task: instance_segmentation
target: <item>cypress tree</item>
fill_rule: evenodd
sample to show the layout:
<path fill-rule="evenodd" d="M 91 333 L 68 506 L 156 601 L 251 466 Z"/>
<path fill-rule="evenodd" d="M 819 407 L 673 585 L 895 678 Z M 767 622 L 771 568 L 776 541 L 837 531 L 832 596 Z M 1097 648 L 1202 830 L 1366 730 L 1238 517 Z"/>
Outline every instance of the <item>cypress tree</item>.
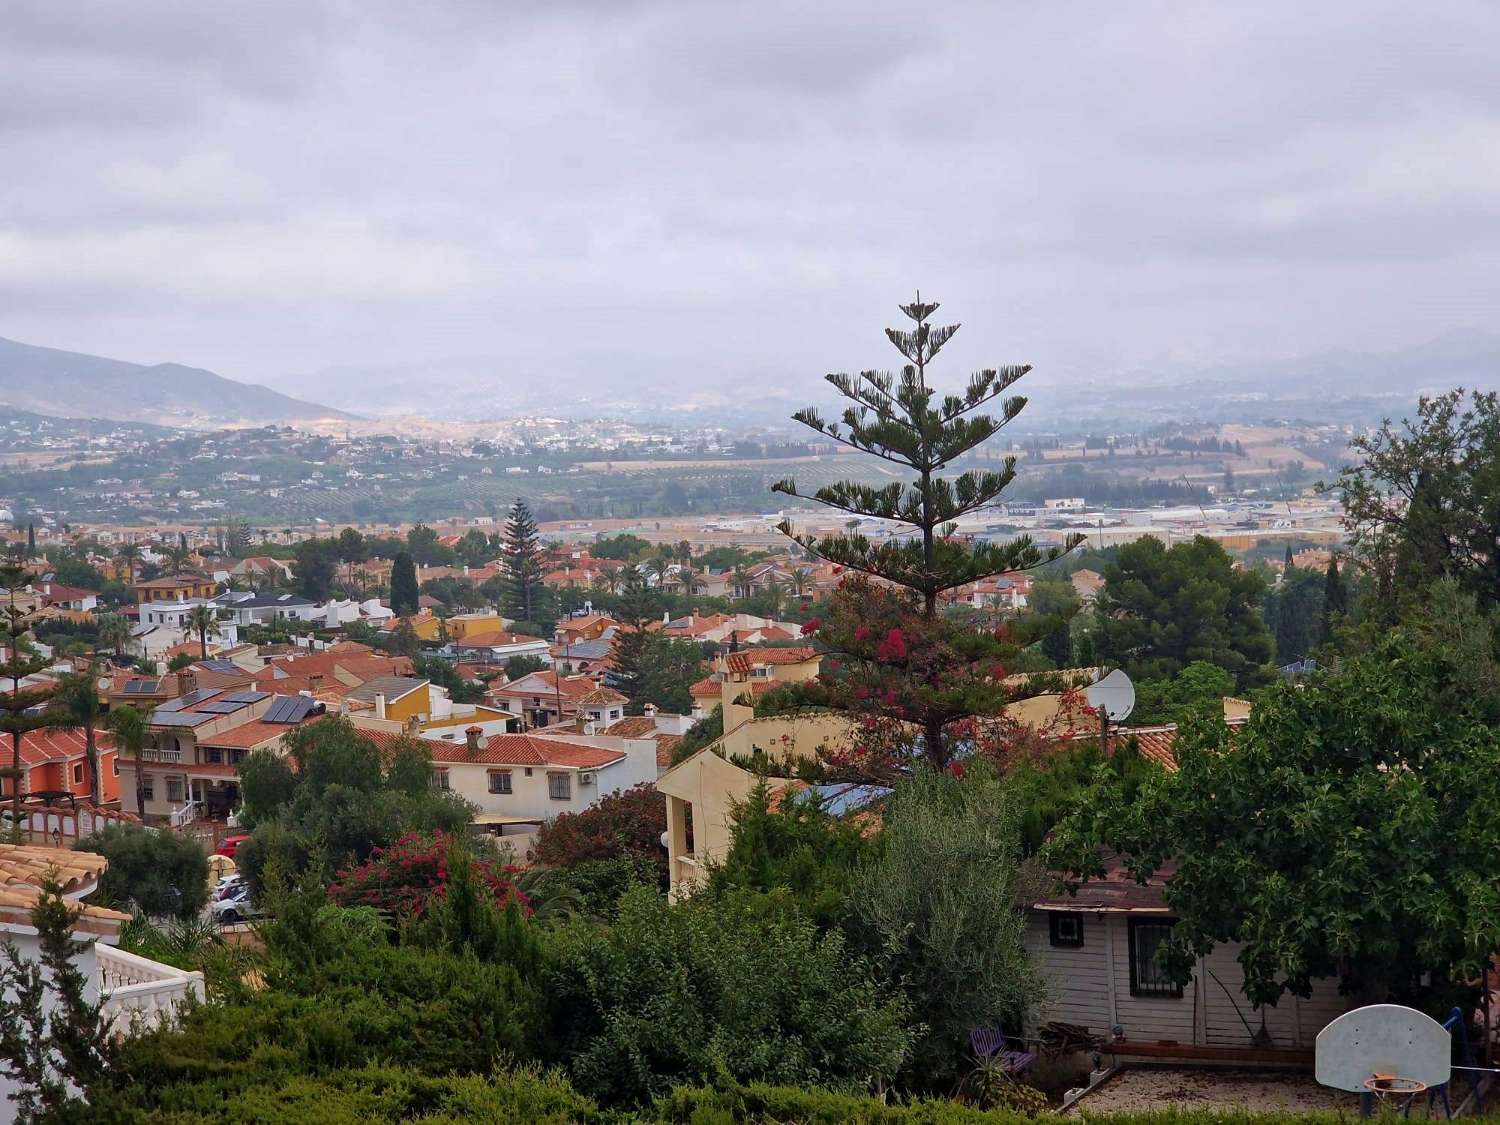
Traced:
<path fill-rule="evenodd" d="M 1338 567 L 1337 556 L 1332 556 L 1330 560 L 1325 577 L 1324 595 L 1320 618 L 1319 640 L 1323 645 L 1332 641 L 1334 628 L 1343 618 L 1347 610 L 1347 599 L 1346 590 Z"/>
<path fill-rule="evenodd" d="M 1027 405 L 1024 396 L 1001 397 L 1032 368 L 1025 364 L 975 371 L 962 393 L 939 396 L 928 380 L 928 367 L 960 325 L 934 326 L 928 320 L 940 305 L 922 300 L 919 292 L 914 302 L 899 307 L 915 327 L 886 330 L 886 336 L 906 361 L 898 373 L 869 370 L 856 374 L 828 373 L 825 380 L 850 403 L 838 422 L 825 420 L 815 408 L 800 410 L 793 418 L 829 439 L 913 472 L 914 480 L 877 487 L 847 480 L 822 487 L 806 498 L 855 517 L 867 517 L 907 524 L 916 534 L 875 543 L 856 531 L 823 537 L 797 536 L 785 521 L 780 529 L 811 553 L 837 565 L 901 586 L 918 596 L 923 620 L 930 629 L 936 620 L 940 594 L 997 573 L 1034 567 L 1083 541 L 1073 535 L 1064 548 L 1043 553 L 1026 536 L 1004 543 L 959 541 L 957 520 L 994 504 L 1016 476 L 1016 457 L 1006 456 L 999 469 L 970 469 L 949 480 L 936 474 L 999 433 Z M 927 757 L 939 765 L 947 763 L 942 727 L 960 717 L 963 706 L 950 704 L 920 709 Z M 792 478 L 774 484 L 773 491 L 803 497 Z M 997 403 L 998 416 L 979 411 Z"/>
<path fill-rule="evenodd" d="M 1294 561 L 1292 547 L 1290 543 L 1288 543 L 1285 550 L 1283 576 L 1285 576 L 1291 571 L 1294 566 Z"/>
<path fill-rule="evenodd" d="M 0 567 L 0 587 L 7 591 L 7 602 L 0 610 L 0 677 L 10 681 L 10 690 L 0 695 L 0 731 L 9 734 L 11 743 L 11 765 L 0 770 L 0 777 L 8 778 L 12 789 L 12 831 L 18 834 L 21 817 L 22 740 L 27 732 L 50 725 L 55 717 L 43 714 L 43 707 L 54 693 L 51 687 L 22 687 L 22 680 L 47 668 L 51 662 L 37 655 L 29 641 L 33 615 L 17 605 L 17 593 L 26 583 L 28 570 L 13 558 Z"/>
<path fill-rule="evenodd" d="M 36 539 L 34 523 L 28 523 L 27 528 L 27 558 L 36 558 Z"/>
<path fill-rule="evenodd" d="M 394 558 L 391 580 L 391 609 L 399 617 L 411 616 L 417 613 L 419 608 L 419 592 L 414 561 L 410 553 L 401 550 Z"/>
<path fill-rule="evenodd" d="M 536 523 L 524 499 L 518 498 L 511 508 L 505 529 L 502 557 L 504 579 L 501 612 L 517 620 L 532 622 L 537 621 L 542 609 L 543 595 L 541 552 Z"/>

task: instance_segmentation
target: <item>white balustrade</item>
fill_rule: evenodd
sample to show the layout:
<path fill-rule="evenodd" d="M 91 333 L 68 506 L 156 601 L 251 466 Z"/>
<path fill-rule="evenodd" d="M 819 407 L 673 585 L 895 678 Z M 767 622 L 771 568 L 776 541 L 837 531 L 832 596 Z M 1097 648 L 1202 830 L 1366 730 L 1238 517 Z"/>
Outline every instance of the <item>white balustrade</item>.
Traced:
<path fill-rule="evenodd" d="M 183 971 L 98 942 L 95 947 L 104 1017 L 111 1019 L 115 1034 L 130 1034 L 154 1029 L 174 1018 L 178 1007 L 191 996 L 201 1003 L 205 998 L 203 973 Z"/>

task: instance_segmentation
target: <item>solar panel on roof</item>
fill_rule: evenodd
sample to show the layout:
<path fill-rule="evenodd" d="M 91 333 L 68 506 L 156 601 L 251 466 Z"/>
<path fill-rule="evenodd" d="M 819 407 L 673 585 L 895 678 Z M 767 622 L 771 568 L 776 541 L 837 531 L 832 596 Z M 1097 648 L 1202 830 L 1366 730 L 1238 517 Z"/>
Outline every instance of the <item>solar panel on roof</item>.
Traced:
<path fill-rule="evenodd" d="M 268 697 L 269 693 L 250 690 L 246 690 L 233 693 L 225 697 L 226 701 L 249 704 L 257 702 Z"/>
<path fill-rule="evenodd" d="M 248 704 L 227 700 L 217 700 L 203 704 L 196 709 L 201 713 L 222 714 L 231 714 L 245 708 Z"/>
<path fill-rule="evenodd" d="M 277 698 L 262 717 L 263 721 L 274 723 L 294 723 L 302 721 L 316 709 L 317 702 L 311 698 L 299 696 Z"/>
<path fill-rule="evenodd" d="M 154 714 L 180 711 L 185 705 L 185 699 L 178 698 L 165 701 L 156 707 Z"/>
<path fill-rule="evenodd" d="M 231 675 L 241 673 L 241 669 L 231 661 L 223 659 L 212 659 L 197 662 L 199 668 L 222 674 Z"/>
<path fill-rule="evenodd" d="M 156 726 L 173 726 L 190 727 L 211 721 L 215 716 L 211 713 L 187 711 L 174 711 L 163 713 L 158 709 L 151 717 L 152 724 Z"/>
<path fill-rule="evenodd" d="M 157 679 L 129 680 L 124 686 L 125 694 L 153 694 L 161 690 L 161 681 Z"/>
<path fill-rule="evenodd" d="M 199 703 L 205 700 L 209 699 L 218 694 L 218 689 L 197 689 L 180 697 L 180 703 L 185 706 Z"/>

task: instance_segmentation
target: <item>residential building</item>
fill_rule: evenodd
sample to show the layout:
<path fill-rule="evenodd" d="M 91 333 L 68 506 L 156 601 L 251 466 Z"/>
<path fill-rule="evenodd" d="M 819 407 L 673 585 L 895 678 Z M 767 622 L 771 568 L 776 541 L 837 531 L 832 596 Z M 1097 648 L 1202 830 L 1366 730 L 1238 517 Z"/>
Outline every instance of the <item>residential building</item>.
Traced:
<path fill-rule="evenodd" d="M 1104 579 L 1099 573 L 1090 569 L 1084 568 L 1074 572 L 1069 579 L 1083 606 L 1087 608 L 1093 605 L 1104 585 Z"/>
<path fill-rule="evenodd" d="M 529 734 L 484 735 L 478 727 L 469 727 L 462 743 L 423 735 L 433 754 L 433 786 L 456 793 L 480 808 L 474 822 L 502 834 L 545 822 L 562 813 L 582 811 L 602 796 L 656 779 L 656 747 L 652 740 L 596 736 Z"/>
<path fill-rule="evenodd" d="M 526 730 L 546 727 L 577 717 L 581 700 L 595 691 L 599 686 L 596 680 L 586 675 L 560 675 L 554 670 L 545 670 L 529 674 L 503 684 L 492 684 L 486 696 L 495 707 L 520 717 Z"/>
<path fill-rule="evenodd" d="M 1050 986 L 1028 1032 L 1054 1020 L 1082 1026 L 1106 1040 L 1105 1052 L 1118 1057 L 1143 1057 L 1151 1060 L 1209 1058 L 1232 1061 L 1236 1051 L 1254 1051 L 1257 1062 L 1274 1061 L 1278 1051 L 1287 1062 L 1307 1057 L 1319 1030 L 1356 1003 L 1340 995 L 1336 980 L 1315 980 L 1310 997 L 1285 996 L 1280 1003 L 1253 1011 L 1244 995 L 1238 943 L 1224 942 L 1196 960 L 1191 980 L 1181 988 L 1168 979 L 1154 955 L 1176 921 L 1162 893 L 1175 867 L 1166 866 L 1141 885 L 1115 856 L 1105 856 L 1106 876 L 1083 883 L 1073 895 L 1061 889 L 1031 904 L 1025 936 L 1026 950 Z"/>
<path fill-rule="evenodd" d="M 85 613 L 95 610 L 98 605 L 98 594 L 94 591 L 65 585 L 54 581 L 49 580 L 32 583 L 32 588 L 41 598 L 44 604 L 66 610 Z"/>
<path fill-rule="evenodd" d="M 310 599 L 294 593 L 228 593 L 217 599 L 221 613 L 238 626 L 263 625 L 279 620 L 304 622 L 321 621 L 326 617 L 326 610 Z"/>
<path fill-rule="evenodd" d="M 44 798 L 89 799 L 90 783 L 87 763 L 86 738 L 84 731 L 58 727 L 50 727 L 24 732 L 21 742 L 21 794 L 27 798 Z M 96 753 L 99 765 L 100 805 L 109 805 L 119 800 L 119 769 L 112 736 L 108 730 L 95 730 Z M 8 799 L 14 792 L 14 778 L 0 778 L 0 795 Z M 7 738 L 7 765 L 9 751 Z"/>
<path fill-rule="evenodd" d="M 428 680 L 409 676 L 384 675 L 372 678 L 345 693 L 344 698 L 349 703 L 367 704 L 375 718 L 402 723 L 413 721 L 420 723 L 432 717 L 435 711 L 434 696 L 440 692 Z M 445 701 L 446 693 L 440 693 Z"/>
<path fill-rule="evenodd" d="M 176 825 L 201 817 L 221 819 L 239 804 L 238 766 L 254 748 L 279 744 L 279 738 L 299 724 L 323 712 L 324 705 L 306 696 L 285 696 L 249 689 L 225 691 L 196 689 L 158 706 L 151 716 L 152 745 L 142 750 L 139 764 L 128 758 L 120 760 L 121 793 L 134 794 L 136 768 L 142 771 L 147 819 L 168 818 Z"/>
<path fill-rule="evenodd" d="M 212 578 L 200 575 L 178 574 L 133 583 L 131 587 L 140 606 L 160 602 L 178 602 L 213 599 L 217 592 L 217 585 Z"/>
<path fill-rule="evenodd" d="M 492 631 L 473 632 L 452 642 L 451 647 L 461 660 L 479 664 L 502 665 L 515 657 L 531 657 L 547 663 L 551 663 L 550 648 L 544 638 L 496 630 Z"/>

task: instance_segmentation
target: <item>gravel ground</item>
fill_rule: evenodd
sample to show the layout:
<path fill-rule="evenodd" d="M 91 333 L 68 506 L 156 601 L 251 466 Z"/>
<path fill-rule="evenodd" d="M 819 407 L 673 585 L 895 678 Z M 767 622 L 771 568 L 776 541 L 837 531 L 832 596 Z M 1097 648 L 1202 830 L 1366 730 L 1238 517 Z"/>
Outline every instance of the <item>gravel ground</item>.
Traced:
<path fill-rule="evenodd" d="M 1131 1068 L 1116 1075 L 1085 1096 L 1068 1111 L 1073 1115 L 1138 1112 L 1172 1108 L 1246 1110 L 1253 1112 L 1289 1111 L 1294 1112 L 1337 1111 L 1358 1112 L 1358 1096 L 1319 1086 L 1310 1074 L 1179 1068 Z"/>

